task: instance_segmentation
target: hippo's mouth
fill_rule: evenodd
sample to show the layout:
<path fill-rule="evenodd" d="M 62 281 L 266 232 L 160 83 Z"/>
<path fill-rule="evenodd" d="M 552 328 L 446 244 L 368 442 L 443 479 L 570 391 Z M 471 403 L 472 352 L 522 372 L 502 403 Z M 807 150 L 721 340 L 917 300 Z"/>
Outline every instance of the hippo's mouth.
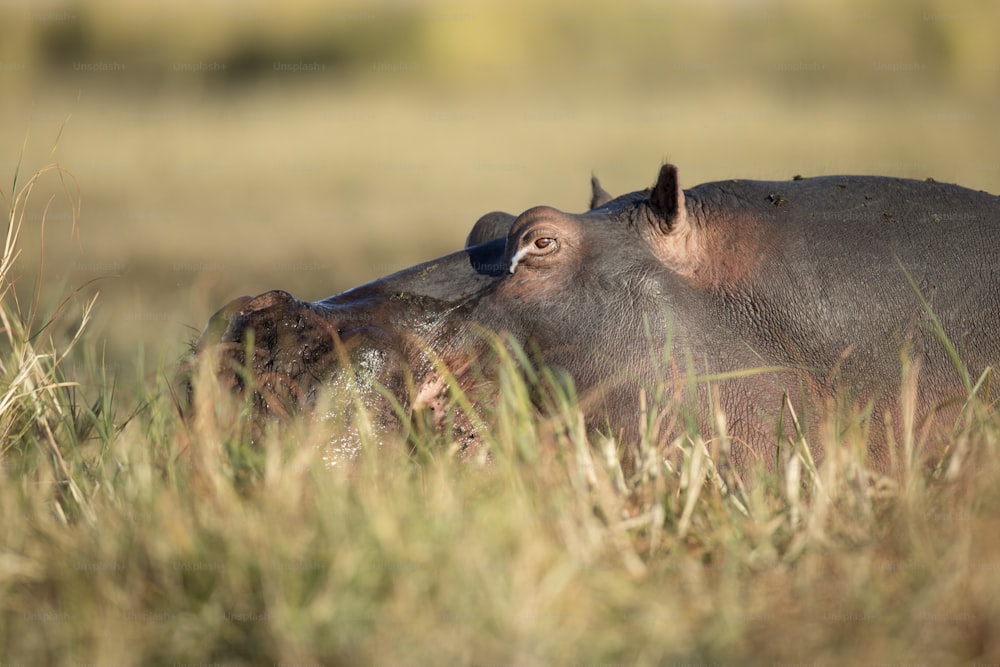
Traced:
<path fill-rule="evenodd" d="M 285 291 L 271 291 L 255 297 L 238 297 L 216 313 L 195 345 L 194 361 L 212 360 L 214 374 L 222 388 L 249 402 L 253 414 L 251 439 L 257 439 L 267 424 L 287 420 L 299 414 L 337 423 L 338 429 L 323 457 L 332 463 L 356 457 L 361 449 L 362 429 L 379 438 L 391 432 L 404 436 L 418 416 L 422 426 L 440 429 L 448 422 L 462 452 L 474 450 L 477 438 L 468 418 L 448 420 L 450 388 L 442 375 L 422 360 L 413 359 L 419 348 L 386 325 L 380 325 L 363 305 L 336 308 L 322 303 L 300 302 Z M 190 412 L 198 409 L 191 382 L 194 365 L 190 364 L 182 376 Z"/>

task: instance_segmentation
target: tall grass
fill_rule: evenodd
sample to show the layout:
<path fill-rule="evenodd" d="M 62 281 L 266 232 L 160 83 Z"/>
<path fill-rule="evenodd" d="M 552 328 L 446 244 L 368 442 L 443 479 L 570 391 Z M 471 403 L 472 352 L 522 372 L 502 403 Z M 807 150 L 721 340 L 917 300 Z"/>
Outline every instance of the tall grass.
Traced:
<path fill-rule="evenodd" d="M 998 660 L 1000 619 L 1000 421 L 974 398 L 961 415 L 950 454 L 936 469 L 906 455 L 900 476 L 882 477 L 863 462 L 864 433 L 847 414 L 812 444 L 794 430 L 777 469 L 745 487 L 725 466 L 726 417 L 718 413 L 712 433 L 689 432 L 662 447 L 645 438 L 636 445 L 634 470 L 619 466 L 619 443 L 588 434 L 571 391 L 552 391 L 549 417 L 540 420 L 529 399 L 523 364 L 514 356 L 501 363 L 501 393 L 491 419 L 490 459 L 457 463 L 447 432 L 378 441 L 359 428 L 365 446 L 354 465 L 326 465 L 323 453 L 339 425 L 321 422 L 291 423 L 250 445 L 240 411 L 205 374 L 195 381 L 209 408 L 182 423 L 166 382 L 149 380 L 142 395 L 118 396 L 101 369 L 85 326 L 95 302 L 75 305 L 79 326 L 67 330 L 40 323 L 16 296 L 16 241 L 34 178 L 14 195 L 0 281 L 3 332 L 0 473 L 0 661 L 4 664 L 518 664 L 983 664 Z M 907 442 L 920 445 L 912 398 L 919 375 L 908 372 L 901 393 Z M 100 388 L 88 407 L 81 405 L 73 383 L 84 379 Z M 85 377 L 67 377 L 64 362 L 71 354 L 88 361 L 77 366 Z M 818 443 L 827 454 L 818 464 L 808 453 Z"/>
<path fill-rule="evenodd" d="M 91 426 L 86 419 L 95 415 L 76 404 L 74 392 L 75 383 L 65 378 L 64 365 L 78 345 L 91 316 L 96 297 L 72 313 L 72 296 L 48 311 L 42 311 L 38 300 L 45 262 L 40 262 L 35 284 L 26 286 L 15 274 L 15 264 L 20 255 L 18 243 L 32 196 L 39 181 L 49 175 L 58 177 L 70 206 L 74 228 L 79 210 L 79 192 L 72 175 L 55 163 L 35 173 L 23 184 L 19 184 L 16 171 L 10 197 L 6 202 L 8 210 L 7 228 L 0 264 L 0 320 L 2 339 L 0 361 L 0 456 L 11 458 L 15 451 L 23 463 L 30 461 L 33 466 L 40 459 L 49 461 L 53 480 L 65 493 L 65 500 L 79 510 L 86 510 L 87 503 L 62 454 L 65 448 L 78 446 Z M 57 501 L 52 507 L 65 522 L 69 506 Z M 41 219 L 43 236 L 46 216 L 55 196 L 44 201 Z M 71 320 L 68 338 L 61 322 Z"/>

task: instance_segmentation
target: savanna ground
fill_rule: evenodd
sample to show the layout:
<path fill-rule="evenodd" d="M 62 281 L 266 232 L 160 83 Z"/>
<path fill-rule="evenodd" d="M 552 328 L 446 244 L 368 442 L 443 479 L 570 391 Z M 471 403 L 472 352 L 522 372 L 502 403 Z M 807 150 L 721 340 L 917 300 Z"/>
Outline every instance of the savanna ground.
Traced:
<path fill-rule="evenodd" d="M 847 172 L 929 177 L 1000 193 L 998 8 L 972 2 L 892 4 L 740 2 L 590 5 L 348 3 L 334 9 L 299 0 L 279 11 L 256 3 L 174 3 L 126 8 L 95 2 L 0 5 L 0 171 L 9 242 L 0 271 L 0 665 L 71 664 L 1000 664 L 1000 469 L 997 421 L 985 380 L 957 423 L 948 456 L 930 469 L 910 462 L 922 439 L 918 423 L 906 425 L 900 474 L 882 478 L 863 465 L 864 431 L 850 415 L 830 424 L 822 445 L 831 454 L 817 469 L 797 438 L 783 443 L 782 468 L 745 489 L 714 474 L 725 425 L 666 444 L 686 452 L 679 470 L 643 442 L 640 471 L 626 479 L 601 440 L 582 433 L 571 397 L 559 403 L 552 421 L 536 420 L 514 372 L 496 410 L 492 464 L 457 464 L 445 435 L 369 447 L 351 470 L 324 467 L 318 449 L 337 425 L 298 424 L 253 449 L 225 401 L 187 425 L 177 418 L 169 382 L 187 345 L 214 309 L 232 297 L 280 287 L 311 300 L 456 248 L 480 214 L 547 203 L 570 211 L 584 209 L 591 170 L 616 194 L 649 185 L 664 157 L 676 163 L 686 184 L 732 177 L 777 178 Z M 919 375 L 910 376 L 899 396 L 904 406 Z"/>

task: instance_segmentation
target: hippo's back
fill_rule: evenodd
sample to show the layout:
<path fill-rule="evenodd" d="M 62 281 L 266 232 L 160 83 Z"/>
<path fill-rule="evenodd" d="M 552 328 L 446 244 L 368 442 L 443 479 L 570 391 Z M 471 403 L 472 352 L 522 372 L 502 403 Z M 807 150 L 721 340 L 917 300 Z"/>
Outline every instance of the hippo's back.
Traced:
<path fill-rule="evenodd" d="M 753 293 L 757 322 L 735 316 L 755 343 L 786 362 L 839 368 L 877 380 L 898 377 L 899 346 L 908 346 L 924 360 L 926 373 L 940 380 L 957 372 L 939 334 L 946 334 L 973 375 L 1000 361 L 1000 262 L 1000 197 L 950 184 L 888 177 L 828 176 L 777 182 L 741 180 L 704 184 L 689 191 L 702 208 L 720 213 L 720 219 L 741 221 L 756 233 L 762 258 L 747 290 Z"/>

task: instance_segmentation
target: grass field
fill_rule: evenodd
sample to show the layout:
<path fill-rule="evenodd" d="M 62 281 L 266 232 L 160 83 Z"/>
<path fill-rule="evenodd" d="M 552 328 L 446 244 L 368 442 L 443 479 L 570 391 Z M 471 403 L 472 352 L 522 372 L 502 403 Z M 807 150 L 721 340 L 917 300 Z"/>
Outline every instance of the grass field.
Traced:
<path fill-rule="evenodd" d="M 1000 531 L 1000 419 L 974 397 L 955 426 L 953 446 L 936 467 L 907 464 L 890 479 L 865 468 L 863 439 L 849 417 L 829 425 L 821 440 L 828 457 L 817 470 L 804 440 L 787 442 L 779 471 L 763 472 L 748 488 L 714 468 L 726 429 L 720 420 L 713 434 L 688 433 L 667 447 L 683 453 L 679 467 L 665 462 L 664 449 L 641 443 L 638 471 L 626 478 L 611 443 L 587 439 L 579 410 L 570 399 L 558 403 L 553 419 L 538 421 L 515 367 L 509 367 L 487 440 L 493 460 L 459 464 L 446 434 L 421 436 L 416 441 L 368 441 L 356 466 L 329 468 L 320 455 L 339 425 L 302 423 L 251 447 L 237 407 L 220 398 L 188 424 L 178 418 L 164 367 L 142 387 L 123 392 L 102 364 L 97 340 L 88 333 L 96 302 L 72 293 L 53 323 L 29 302 L 14 299 L 16 243 L 10 235 L 0 275 L 4 340 L 0 360 L 0 514 L 0 654 L 4 664 L 298 664 L 594 664 L 994 664 L 1000 657 Z M 918 377 L 910 375 L 900 391 L 907 426 L 901 451 L 919 449 L 920 436 L 907 412 Z M 22 181 L 9 228 L 15 233 L 38 191 Z M 53 167 L 37 177 L 71 184 L 68 175 Z M 202 378 L 201 395 L 212 395 L 210 378 Z"/>
<path fill-rule="evenodd" d="M 647 443 L 636 474 L 625 477 L 604 443 L 581 432 L 579 410 L 566 400 L 553 420 L 538 421 L 513 370 L 495 411 L 491 462 L 457 463 L 446 434 L 368 447 L 355 468 L 326 468 L 319 452 L 337 425 L 297 424 L 254 449 L 225 401 L 190 424 L 178 420 L 169 384 L 189 343 L 216 308 L 235 296 L 279 287 L 312 300 L 457 248 L 479 214 L 549 204 L 572 212 L 585 208 L 592 171 L 616 194 L 649 186 L 664 158 L 678 164 L 685 185 L 734 177 L 785 179 L 795 174 L 870 173 L 928 177 L 1000 193 L 997 11 L 984 3 L 931 1 L 913 4 L 739 2 L 546 5 L 523 2 L 345 4 L 341 15 L 312 0 L 294 0 L 286 14 L 249 2 L 236 21 L 225 1 L 157 3 L 155 11 L 97 0 L 53 3 L 44 11 L 0 5 L 0 183 L 9 236 L 0 272 L 0 664 L 444 665 L 997 665 L 1000 653 L 1000 418 L 974 397 L 960 417 L 948 455 L 931 470 L 910 463 L 888 479 L 865 467 L 851 414 L 830 425 L 820 444 L 829 455 L 817 471 L 802 442 L 785 444 L 780 466 L 744 489 L 714 470 L 724 428 L 663 444 L 684 454 L 677 469 Z M 194 73 L 180 65 L 217 62 L 239 71 L 238 81 Z M 321 73 L 277 71 L 273 61 L 328 64 Z M 904 406 L 920 376 L 910 376 L 899 393 Z M 920 433 L 910 426 L 902 447 L 919 446 Z"/>
<path fill-rule="evenodd" d="M 330 428 L 304 424 L 287 430 L 259 450 L 251 449 L 223 405 L 188 425 L 178 422 L 165 386 L 150 387 L 131 413 L 123 413 L 111 386 L 105 384 L 94 404 L 83 403 L 61 370 L 74 342 L 63 337 L 28 336 L 8 304 L 3 312 L 5 329 L 2 494 L 3 550 L 0 556 L 0 636 L 5 664 L 993 664 L 1000 606 L 998 418 L 973 403 L 955 432 L 955 448 L 936 472 L 907 467 L 899 478 L 885 479 L 865 469 L 852 434 L 828 433 L 823 444 L 830 457 L 817 472 L 801 448 L 786 455 L 781 473 L 765 477 L 748 491 L 720 482 L 698 433 L 671 444 L 685 451 L 684 465 L 671 470 L 656 450 L 644 451 L 639 472 L 627 480 L 601 443 L 589 443 L 571 404 L 553 424 L 539 424 L 513 375 L 499 405 L 491 465 L 459 464 L 449 456 L 447 438 L 425 438 L 415 458 L 399 443 L 370 446 L 356 468 L 328 469 L 318 456 Z M 92 344 L 85 337 L 76 343 L 78 357 Z"/>

